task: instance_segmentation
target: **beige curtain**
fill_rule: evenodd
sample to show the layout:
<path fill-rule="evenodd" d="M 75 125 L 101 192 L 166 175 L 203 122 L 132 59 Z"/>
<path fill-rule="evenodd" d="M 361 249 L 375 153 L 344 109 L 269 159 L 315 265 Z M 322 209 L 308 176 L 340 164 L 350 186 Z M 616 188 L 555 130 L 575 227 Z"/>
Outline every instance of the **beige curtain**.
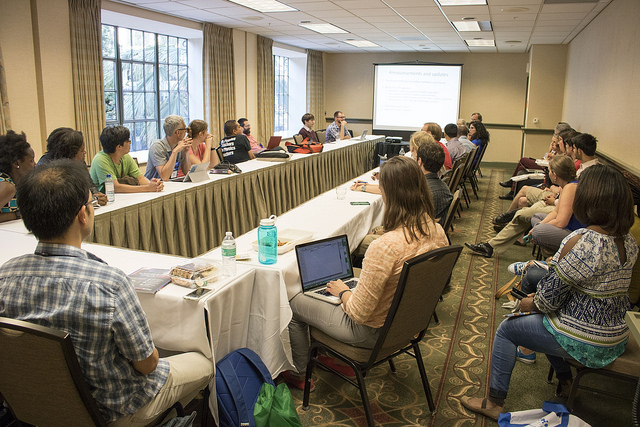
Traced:
<path fill-rule="evenodd" d="M 204 23 L 203 57 L 204 95 L 205 115 L 210 131 L 214 137 L 214 142 L 217 143 L 224 135 L 224 122 L 235 118 L 235 100 L 233 50 L 232 29 L 218 26 L 211 23 Z"/>
<path fill-rule="evenodd" d="M 0 134 L 6 134 L 7 130 L 11 129 L 10 115 L 9 112 L 9 104 L 7 92 L 7 88 L 4 65 L 1 47 L 0 49 Z"/>
<path fill-rule="evenodd" d="M 269 137 L 273 135 L 275 114 L 274 109 L 274 103 L 275 101 L 273 56 L 272 52 L 273 40 L 259 36 L 257 38 L 257 94 L 258 110 L 257 115 L 258 133 L 255 137 L 260 141 L 268 141 Z"/>
<path fill-rule="evenodd" d="M 321 129 L 325 128 L 324 98 L 323 71 L 323 56 L 322 52 L 307 50 L 307 78 L 306 87 L 307 111 L 315 116 L 317 129 Z"/>
<path fill-rule="evenodd" d="M 72 69 L 76 129 L 83 133 L 85 141 L 88 160 L 92 160 L 94 156 L 101 148 L 99 141 L 99 136 L 105 126 L 104 92 L 103 88 L 101 42 L 101 0 L 69 0 L 69 5 Z"/>

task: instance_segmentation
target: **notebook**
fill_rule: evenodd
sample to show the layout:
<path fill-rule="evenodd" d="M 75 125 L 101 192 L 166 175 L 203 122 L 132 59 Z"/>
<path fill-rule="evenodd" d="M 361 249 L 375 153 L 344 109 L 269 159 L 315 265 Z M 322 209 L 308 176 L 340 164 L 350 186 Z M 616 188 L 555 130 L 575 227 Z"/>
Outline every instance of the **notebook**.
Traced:
<path fill-rule="evenodd" d="M 188 173 L 183 177 L 171 178 L 170 181 L 173 182 L 198 182 L 206 180 L 209 180 L 208 173 L 208 162 L 204 162 L 202 163 L 193 165 Z"/>
<path fill-rule="evenodd" d="M 360 136 L 351 139 L 354 141 L 360 141 L 365 140 L 368 132 L 368 130 L 364 130 Z"/>
<path fill-rule="evenodd" d="M 329 294 L 326 290 L 326 286 L 329 281 L 341 279 L 352 289 L 357 285 L 358 279 L 354 278 L 348 241 L 346 235 L 337 236 L 302 244 L 295 247 L 299 272 L 303 294 L 334 304 L 340 304 L 341 300 L 336 296 Z"/>
<path fill-rule="evenodd" d="M 280 143 L 282 138 L 281 136 L 271 136 L 268 143 L 267 148 L 267 150 L 270 150 L 279 146 Z"/>

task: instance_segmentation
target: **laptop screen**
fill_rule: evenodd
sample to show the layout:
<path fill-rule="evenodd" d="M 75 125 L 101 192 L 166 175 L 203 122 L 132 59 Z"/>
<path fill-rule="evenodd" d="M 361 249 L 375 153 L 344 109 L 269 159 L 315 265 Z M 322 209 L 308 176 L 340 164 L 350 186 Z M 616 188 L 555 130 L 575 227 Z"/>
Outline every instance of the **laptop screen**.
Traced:
<path fill-rule="evenodd" d="M 353 271 L 350 254 L 348 241 L 346 235 L 342 235 L 334 237 L 304 244 L 296 246 L 296 252 L 298 265 L 303 291 L 311 290 L 319 286 L 323 286 L 330 281 L 340 279 L 348 279 L 353 277 Z"/>

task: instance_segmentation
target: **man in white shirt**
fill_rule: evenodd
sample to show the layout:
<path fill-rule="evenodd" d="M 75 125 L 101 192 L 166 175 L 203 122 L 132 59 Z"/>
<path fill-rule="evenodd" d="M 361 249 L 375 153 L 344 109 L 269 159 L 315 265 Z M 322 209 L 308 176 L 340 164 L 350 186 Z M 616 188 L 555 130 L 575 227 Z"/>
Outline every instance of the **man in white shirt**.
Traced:
<path fill-rule="evenodd" d="M 576 159 L 581 161 L 580 167 L 577 171 L 577 177 L 587 168 L 598 163 L 595 153 L 597 148 L 597 139 L 591 135 L 586 133 L 582 133 L 572 138 L 572 141 L 574 145 Z"/>

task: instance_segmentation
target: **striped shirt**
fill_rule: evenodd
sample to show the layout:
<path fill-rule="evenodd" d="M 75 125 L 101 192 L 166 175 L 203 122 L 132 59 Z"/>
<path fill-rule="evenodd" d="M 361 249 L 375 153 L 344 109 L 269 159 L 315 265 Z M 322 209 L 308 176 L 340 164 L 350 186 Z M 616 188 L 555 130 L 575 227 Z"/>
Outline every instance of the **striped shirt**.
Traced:
<path fill-rule="evenodd" d="M 161 359 L 154 371 L 147 375 L 140 374 L 133 367 L 130 361 L 141 361 L 153 354 L 154 346 L 148 324 L 134 289 L 125 273 L 118 269 L 109 266 L 91 253 L 72 246 L 40 242 L 34 253 L 12 259 L 0 267 L 0 315 L 62 330 L 70 334 L 81 368 L 93 396 L 106 420 L 112 422 L 125 415 L 133 414 L 153 399 L 165 383 L 169 372 L 169 363 Z"/>

